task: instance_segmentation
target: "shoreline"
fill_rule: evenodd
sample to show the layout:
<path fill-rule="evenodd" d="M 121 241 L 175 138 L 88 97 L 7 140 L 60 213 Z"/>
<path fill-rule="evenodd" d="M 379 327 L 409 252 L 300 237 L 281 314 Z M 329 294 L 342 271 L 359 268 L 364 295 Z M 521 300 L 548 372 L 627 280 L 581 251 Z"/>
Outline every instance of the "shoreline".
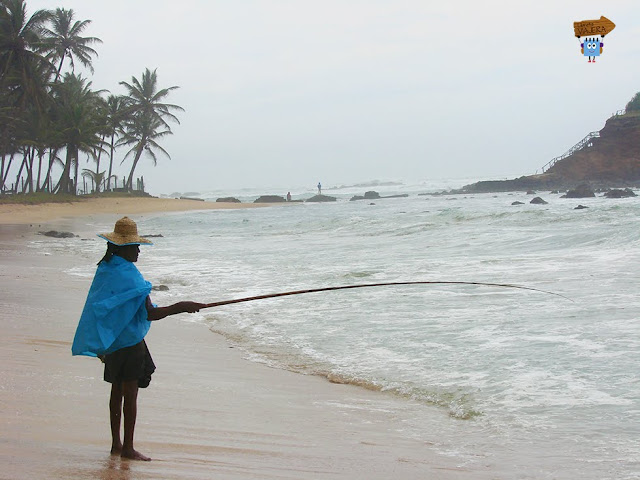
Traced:
<path fill-rule="evenodd" d="M 71 203 L 47 203 L 34 205 L 12 204 L 0 204 L 0 224 L 28 224 L 40 222 L 50 222 L 64 218 L 74 218 L 108 214 L 119 215 L 136 215 L 148 213 L 176 212 L 187 211 L 236 209 L 249 208 L 259 208 L 283 204 L 253 203 L 227 203 L 151 197 L 113 197 L 109 198 L 90 198 Z"/>
<path fill-rule="evenodd" d="M 108 385 L 102 381 L 102 367 L 96 359 L 71 357 L 70 347 L 77 322 L 91 280 L 63 273 L 80 262 L 95 263 L 95 259 L 51 247 L 59 240 L 36 236 L 32 225 L 6 221 L 0 228 L 0 273 L 4 287 L 0 293 L 0 316 L 4 333 L 0 340 L 0 421 L 6 426 L 0 434 L 0 458 L 5 478 L 130 478 L 197 479 L 214 478 L 260 479 L 269 478 L 420 479 L 501 478 L 495 464 L 477 463 L 441 453 L 447 444 L 446 433 L 437 432 L 446 414 L 439 410 L 387 394 L 351 385 L 333 384 L 323 378 L 276 369 L 247 360 L 242 351 L 185 314 L 155 322 L 147 338 L 158 368 L 148 389 L 140 392 L 135 447 L 155 460 L 151 462 L 136 462 L 109 456 Z M 91 232 L 91 217 L 67 212 L 44 223 L 47 228 L 60 229 L 70 223 Z M 408 424 L 431 431 L 429 441 L 409 435 Z M 128 214 L 129 210 L 95 212 L 91 215 Z M 468 426 L 459 422 L 448 428 L 465 430 Z"/>

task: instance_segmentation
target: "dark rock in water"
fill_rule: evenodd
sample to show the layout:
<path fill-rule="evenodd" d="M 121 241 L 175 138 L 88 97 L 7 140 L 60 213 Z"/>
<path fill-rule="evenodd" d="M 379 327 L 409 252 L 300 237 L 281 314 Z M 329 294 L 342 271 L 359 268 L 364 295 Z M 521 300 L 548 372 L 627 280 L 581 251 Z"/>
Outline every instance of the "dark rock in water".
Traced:
<path fill-rule="evenodd" d="M 588 207 L 583 205 L 579 205 L 573 209 L 579 210 L 582 209 L 586 209 L 590 207 Z"/>
<path fill-rule="evenodd" d="M 165 285 L 162 284 L 157 286 L 152 286 L 152 290 L 155 291 L 168 291 L 169 289 L 169 287 Z"/>
<path fill-rule="evenodd" d="M 222 197 L 216 199 L 216 202 L 225 203 L 242 203 L 237 198 L 231 197 Z"/>
<path fill-rule="evenodd" d="M 199 201 L 203 201 L 204 203 L 204 199 L 198 198 L 189 197 L 185 196 L 181 196 L 180 199 L 187 200 Z"/>
<path fill-rule="evenodd" d="M 393 198 L 406 198 L 410 195 L 406 194 L 395 194 L 397 195 L 392 195 L 381 197 L 380 198 L 388 199 Z"/>
<path fill-rule="evenodd" d="M 78 236 L 70 232 L 63 232 L 52 230 L 51 231 L 43 232 L 39 232 L 39 234 L 44 235 L 49 237 L 60 238 L 73 238 Z"/>
<path fill-rule="evenodd" d="M 525 193 L 528 195 L 535 195 L 536 193 L 536 192 L 532 190 L 529 190 Z"/>
<path fill-rule="evenodd" d="M 369 205 L 373 206 L 377 205 L 376 204 L 372 202 L 370 203 L 369 204 Z"/>
<path fill-rule="evenodd" d="M 542 205 L 547 204 L 549 203 L 547 202 L 540 197 L 535 197 L 529 202 L 532 204 L 538 204 Z"/>
<path fill-rule="evenodd" d="M 367 191 L 364 196 L 356 195 L 351 198 L 350 201 L 354 201 L 366 199 L 372 200 L 373 199 L 380 199 L 401 198 L 405 198 L 409 196 L 408 194 L 401 194 L 385 196 L 379 196 L 378 192 L 372 191 Z"/>
<path fill-rule="evenodd" d="M 627 188 L 623 189 L 625 190 L 619 189 L 611 189 L 604 193 L 604 196 L 608 198 L 620 198 L 635 197 L 637 196 L 631 189 Z"/>
<path fill-rule="evenodd" d="M 584 198 L 595 197 L 595 193 L 589 185 L 585 183 L 578 186 L 574 190 L 569 190 L 566 194 L 561 196 L 561 198 Z"/>
<path fill-rule="evenodd" d="M 256 199 L 253 203 L 279 203 L 286 202 L 286 200 L 284 197 L 276 195 L 263 195 Z"/>
<path fill-rule="evenodd" d="M 336 201 L 336 197 L 326 196 L 328 195 L 316 195 L 306 200 L 306 202 L 332 202 Z"/>
<path fill-rule="evenodd" d="M 519 201 L 515 201 L 510 205 L 523 205 L 524 203 Z"/>

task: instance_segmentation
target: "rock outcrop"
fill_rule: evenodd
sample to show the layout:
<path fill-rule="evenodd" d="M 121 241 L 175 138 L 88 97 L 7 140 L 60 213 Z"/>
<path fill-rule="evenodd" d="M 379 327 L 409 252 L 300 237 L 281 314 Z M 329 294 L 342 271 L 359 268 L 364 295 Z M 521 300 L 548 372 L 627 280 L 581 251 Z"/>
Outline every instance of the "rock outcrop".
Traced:
<path fill-rule="evenodd" d="M 55 238 L 73 238 L 78 236 L 76 235 L 71 232 L 61 231 L 51 230 L 49 231 L 43 232 L 39 232 L 40 235 L 42 235 Z"/>
<path fill-rule="evenodd" d="M 536 204 L 545 205 L 549 203 L 540 197 L 534 197 L 530 202 L 530 204 Z"/>
<path fill-rule="evenodd" d="M 613 116 L 606 121 L 605 125 L 599 132 L 599 137 L 592 138 L 586 146 L 554 164 L 544 174 L 524 176 L 510 180 L 483 181 L 464 186 L 461 190 L 449 193 L 477 193 L 538 190 L 568 190 L 582 183 L 588 182 L 595 187 L 622 187 L 640 185 L 640 112 L 633 111 L 627 114 Z"/>
<path fill-rule="evenodd" d="M 595 193 L 588 184 L 582 184 L 572 190 L 569 190 L 566 194 L 561 196 L 560 198 L 586 198 L 595 197 Z"/>
<path fill-rule="evenodd" d="M 627 188 L 625 189 L 611 189 L 604 193 L 604 196 L 608 198 L 619 198 L 636 197 L 637 195 L 631 189 Z"/>
<path fill-rule="evenodd" d="M 253 202 L 254 203 L 279 203 L 286 202 L 286 200 L 284 197 L 275 195 L 262 195 Z"/>
<path fill-rule="evenodd" d="M 316 195 L 306 200 L 306 202 L 334 202 L 336 201 L 336 197 L 329 196 L 325 195 Z"/>

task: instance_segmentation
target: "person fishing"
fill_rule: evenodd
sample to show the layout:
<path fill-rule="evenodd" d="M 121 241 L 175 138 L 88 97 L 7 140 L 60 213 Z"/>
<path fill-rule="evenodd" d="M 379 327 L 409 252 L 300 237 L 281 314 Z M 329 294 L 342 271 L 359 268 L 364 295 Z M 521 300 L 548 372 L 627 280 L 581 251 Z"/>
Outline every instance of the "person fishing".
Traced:
<path fill-rule="evenodd" d="M 107 241 L 106 253 L 99 263 L 77 327 L 72 347 L 72 354 L 99 357 L 104 363 L 104 380 L 111 384 L 109 408 L 112 440 L 111 453 L 129 459 L 149 461 L 150 458 L 135 450 L 133 441 L 137 412 L 137 401 L 138 389 L 147 387 L 156 368 L 144 339 L 150 328 L 151 322 L 180 313 L 194 313 L 204 308 L 204 304 L 188 301 L 183 301 L 164 307 L 155 307 L 149 296 L 152 286 L 142 275 L 134 264 L 138 258 L 141 245 L 152 245 L 151 241 L 138 235 L 137 224 L 126 216 L 115 222 L 114 231 L 97 235 Z M 124 436 L 121 442 L 121 417 L 124 417 Z"/>

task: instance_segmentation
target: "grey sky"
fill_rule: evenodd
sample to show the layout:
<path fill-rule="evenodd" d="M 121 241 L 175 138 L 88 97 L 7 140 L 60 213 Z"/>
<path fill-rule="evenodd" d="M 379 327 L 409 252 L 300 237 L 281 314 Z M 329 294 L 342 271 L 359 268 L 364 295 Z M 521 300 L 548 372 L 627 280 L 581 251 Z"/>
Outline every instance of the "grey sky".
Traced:
<path fill-rule="evenodd" d="M 590 131 L 602 129 L 606 119 L 640 90 L 640 4 L 637 0 L 595 1 L 466 1 L 430 2 L 425 0 L 365 1 L 333 0 L 314 1 L 240 0 L 215 1 L 113 0 L 27 0 L 30 14 L 38 8 L 72 7 L 78 18 L 94 21 L 86 34 L 103 39 L 92 80 L 94 87 L 124 93 L 118 82 L 140 76 L 145 67 L 157 68 L 161 86 L 180 85 L 169 100 L 187 109 L 163 145 L 173 159 L 160 158 L 156 168 L 145 158 L 139 167 L 152 193 L 246 187 L 312 188 L 320 179 L 325 186 L 378 179 L 416 182 L 436 178 L 507 178 L 534 173 L 553 157 L 562 154 Z M 617 28 L 604 39 L 604 53 L 594 65 L 581 55 L 578 39 L 573 36 L 573 21 L 599 18 L 602 14 L 614 22 Z M 120 175 L 129 170 L 118 166 Z"/>

